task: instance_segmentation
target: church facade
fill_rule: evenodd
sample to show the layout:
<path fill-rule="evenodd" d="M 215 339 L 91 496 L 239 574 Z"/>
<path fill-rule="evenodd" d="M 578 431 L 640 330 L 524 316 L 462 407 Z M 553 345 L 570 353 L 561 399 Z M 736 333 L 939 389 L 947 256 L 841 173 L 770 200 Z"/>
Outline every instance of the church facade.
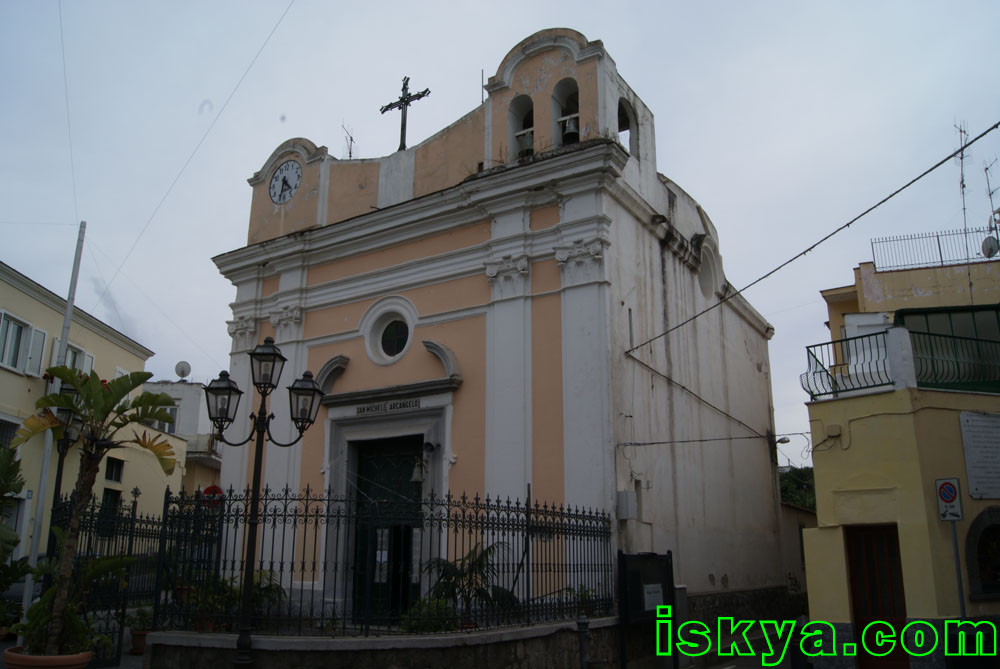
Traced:
<path fill-rule="evenodd" d="M 266 447 L 264 481 L 273 489 L 330 489 L 341 494 L 411 489 L 414 495 L 445 491 L 524 499 L 530 486 L 532 500 L 607 510 L 617 519 L 617 545 L 626 552 L 673 550 L 676 578 L 693 595 L 756 591 L 783 586 L 768 349 L 772 327 L 740 296 L 659 338 L 655 338 L 733 291 L 724 276 L 718 232 L 701 206 L 657 169 L 652 114 L 620 76 L 603 45 L 567 28 L 534 33 L 511 50 L 487 83 L 484 103 L 421 143 L 383 158 L 338 160 L 308 139 L 290 139 L 275 149 L 249 181 L 253 191 L 247 245 L 213 259 L 237 290 L 229 330 L 233 340 L 231 376 L 245 389 L 251 387 L 246 353 L 270 335 L 288 359 L 287 370 L 312 370 L 325 394 L 317 423 L 291 448 Z M 245 487 L 253 463 L 250 448 L 224 448 L 221 473 L 222 486 Z M 274 437 L 291 441 L 288 407 L 275 399 L 271 409 L 288 432 Z M 232 433 L 248 433 L 247 417 L 239 417 Z"/>

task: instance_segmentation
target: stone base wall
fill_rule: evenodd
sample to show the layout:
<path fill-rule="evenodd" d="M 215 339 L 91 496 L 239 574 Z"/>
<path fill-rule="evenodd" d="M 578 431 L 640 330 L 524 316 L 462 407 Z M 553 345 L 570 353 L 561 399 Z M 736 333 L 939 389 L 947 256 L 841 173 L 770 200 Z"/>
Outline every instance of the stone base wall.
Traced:
<path fill-rule="evenodd" d="M 809 613 L 806 593 L 792 593 L 784 586 L 760 589 L 702 594 L 692 594 L 688 596 L 688 619 L 704 621 L 714 628 L 715 622 L 719 617 L 729 617 L 752 620 L 770 619 L 779 620 L 794 620 L 800 615 Z"/>
<path fill-rule="evenodd" d="M 342 666 L 358 669 L 409 669 L 474 667 L 480 669 L 578 669 L 580 665 L 580 636 L 576 623 L 570 622 L 511 629 L 423 636 L 395 636 L 360 638 L 283 637 L 254 637 L 252 654 L 254 668 L 313 669 Z M 143 669 L 174 669 L 178 667 L 230 667 L 236 655 L 236 635 L 183 632 L 156 632 L 148 634 Z M 617 617 L 590 620 L 587 633 L 590 667 L 618 667 L 620 641 Z M 655 625 L 634 625 L 627 630 L 626 639 L 630 668 L 670 666 L 670 659 L 655 656 Z"/>

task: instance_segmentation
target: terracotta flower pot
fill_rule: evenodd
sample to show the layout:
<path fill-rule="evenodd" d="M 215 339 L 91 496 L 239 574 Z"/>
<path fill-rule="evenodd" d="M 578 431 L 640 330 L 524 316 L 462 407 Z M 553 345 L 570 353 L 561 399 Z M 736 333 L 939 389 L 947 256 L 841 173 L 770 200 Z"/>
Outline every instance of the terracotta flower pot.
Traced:
<path fill-rule="evenodd" d="M 5 666 L 9 669 L 28 669 L 38 667 L 69 669 L 85 669 L 93 657 L 92 651 L 68 655 L 29 655 L 23 654 L 23 647 L 15 646 L 4 651 L 3 658 Z"/>
<path fill-rule="evenodd" d="M 132 630 L 131 634 L 132 642 L 132 646 L 129 652 L 132 655 L 143 655 L 146 647 L 146 637 L 149 631 L 147 630 L 140 631 Z"/>

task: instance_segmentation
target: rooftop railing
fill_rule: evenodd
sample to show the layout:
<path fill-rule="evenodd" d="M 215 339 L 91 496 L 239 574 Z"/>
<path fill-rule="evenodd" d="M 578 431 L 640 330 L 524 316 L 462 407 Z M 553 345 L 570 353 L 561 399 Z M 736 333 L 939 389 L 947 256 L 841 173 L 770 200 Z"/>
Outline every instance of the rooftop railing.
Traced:
<path fill-rule="evenodd" d="M 992 260 L 982 254 L 982 246 L 984 239 L 991 234 L 988 227 L 965 230 L 945 231 L 876 238 L 871 241 L 873 261 L 877 270 L 881 271 L 950 265 L 971 262 L 984 262 Z M 993 259 L 1000 259 L 1000 255 Z"/>

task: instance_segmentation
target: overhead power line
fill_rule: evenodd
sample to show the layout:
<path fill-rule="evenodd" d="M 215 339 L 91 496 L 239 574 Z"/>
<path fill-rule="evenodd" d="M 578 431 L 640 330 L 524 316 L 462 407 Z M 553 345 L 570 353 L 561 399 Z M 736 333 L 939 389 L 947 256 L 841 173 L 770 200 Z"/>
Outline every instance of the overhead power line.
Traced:
<path fill-rule="evenodd" d="M 638 349 L 662 338 L 674 331 L 690 323 L 739 295 L 755 285 L 768 278 L 794 261 L 803 256 L 887 202 L 949 161 L 963 153 L 969 147 L 993 131 L 1000 127 L 1000 120 L 950 154 L 914 178 L 856 216 L 826 235 L 810 246 L 805 249 L 740 289 L 728 295 L 678 324 L 655 336 L 625 351 L 626 354 L 630 354 Z"/>
<path fill-rule="evenodd" d="M 94 309 L 103 301 L 111 285 L 116 279 L 124 264 L 128 259 L 147 230 L 160 209 L 212 130 L 263 51 L 296 0 L 290 0 L 288 5 L 275 24 L 265 39 L 249 64 L 203 135 L 188 157 L 147 220 L 144 226 L 119 264 L 107 285 L 95 304 Z"/>

